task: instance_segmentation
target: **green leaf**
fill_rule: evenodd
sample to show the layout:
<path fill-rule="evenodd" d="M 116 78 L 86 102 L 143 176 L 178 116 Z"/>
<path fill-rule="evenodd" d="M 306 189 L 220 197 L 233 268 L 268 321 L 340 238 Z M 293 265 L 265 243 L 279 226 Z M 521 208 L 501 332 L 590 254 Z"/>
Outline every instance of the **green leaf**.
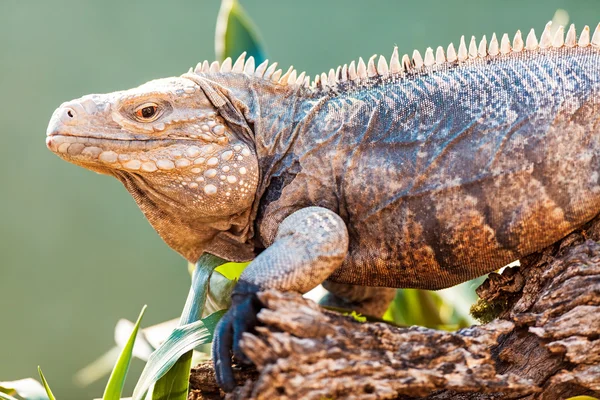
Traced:
<path fill-rule="evenodd" d="M 133 330 L 127 342 L 122 350 L 111 374 L 103 395 L 103 400 L 120 400 L 122 391 L 132 356 L 134 345 L 141 322 L 147 306 L 143 306 Z"/>
<path fill-rule="evenodd" d="M 220 10 L 218 15 L 215 36 L 215 46 L 216 58 L 221 61 L 230 56 L 235 61 L 238 56 L 245 51 L 248 56 L 253 56 L 257 65 L 263 62 L 266 58 L 264 49 L 257 30 L 255 26 L 237 0 L 222 0 Z"/>
<path fill-rule="evenodd" d="M 180 357 L 164 376 L 157 381 L 154 387 L 152 395 L 152 400 L 186 400 L 188 396 L 189 380 L 193 351 L 189 351 Z"/>
<path fill-rule="evenodd" d="M 217 267 L 227 262 L 226 261 L 210 254 L 204 253 L 200 258 L 196 264 L 196 268 L 192 277 L 192 282 L 180 320 L 180 325 L 183 325 L 198 321 L 202 316 L 202 312 L 205 305 L 210 279 L 213 272 Z"/>
<path fill-rule="evenodd" d="M 131 400 L 141 400 L 148 389 L 152 384 L 162 378 L 167 372 L 177 361 L 180 357 L 200 344 L 208 343 L 212 341 L 214 329 L 217 323 L 225 312 L 225 310 L 221 310 L 207 317 L 202 320 L 181 326 L 174 330 L 162 346 L 157 349 L 150 357 L 137 383 Z M 189 371 L 188 369 L 186 379 L 189 379 Z"/>
<path fill-rule="evenodd" d="M 221 265 L 216 268 L 216 272 L 220 273 L 228 279 L 231 280 L 238 280 L 241 274 L 244 270 L 249 264 L 249 262 L 240 263 L 231 262 Z"/>
<path fill-rule="evenodd" d="M 0 382 L 0 393 L 10 395 L 18 394 L 22 398 L 28 400 L 47 400 L 48 397 L 44 388 L 39 382 L 31 378 L 27 378 L 14 381 L 4 382 Z"/>
<path fill-rule="evenodd" d="M 51 390 L 44 376 L 40 366 L 38 366 L 38 372 L 43 385 L 48 396 L 49 400 L 56 400 L 56 399 Z"/>
<path fill-rule="evenodd" d="M 349 312 L 343 312 L 342 311 L 343 315 L 352 317 L 356 322 L 358 322 L 363 323 L 367 321 L 367 317 L 362 315 L 362 314 L 356 312 L 356 311 L 353 310 Z"/>
<path fill-rule="evenodd" d="M 212 341 L 212 334 L 217 323 L 224 311 L 216 312 L 201 320 L 209 291 L 209 283 L 213 272 L 219 265 L 223 265 L 226 261 L 218 257 L 204 253 L 196 264 L 189 293 L 180 320 L 180 327 L 174 330 L 161 346 L 151 355 L 135 387 L 132 400 L 141 400 L 152 384 L 157 382 L 158 387 L 166 387 L 157 381 L 163 377 L 182 355 L 192 350 L 197 346 Z M 185 375 L 185 380 L 189 379 L 189 368 Z M 180 374 L 176 377 L 183 382 L 184 377 Z"/>
<path fill-rule="evenodd" d="M 409 325 L 419 325 L 434 328 L 444 323 L 440 316 L 438 306 L 441 302 L 435 293 L 413 289 L 403 289 L 397 291 L 396 297 L 390 307 L 392 316 L 392 321 L 398 324 Z"/>
<path fill-rule="evenodd" d="M 431 291 L 412 289 L 402 289 L 398 290 L 395 298 L 383 317 L 384 320 L 393 322 L 399 325 L 419 325 L 437 329 L 454 330 L 472 325 L 476 322 L 469 313 L 470 305 L 477 300 L 475 289 L 482 282 L 479 278 L 450 288 L 437 291 Z"/>

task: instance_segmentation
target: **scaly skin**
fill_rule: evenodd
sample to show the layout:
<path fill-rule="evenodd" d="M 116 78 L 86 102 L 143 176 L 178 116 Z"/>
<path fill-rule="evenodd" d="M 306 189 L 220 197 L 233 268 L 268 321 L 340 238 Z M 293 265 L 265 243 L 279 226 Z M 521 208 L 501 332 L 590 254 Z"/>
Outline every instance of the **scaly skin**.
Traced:
<path fill-rule="evenodd" d="M 227 390 L 233 389 L 230 349 L 243 360 L 238 344 L 242 333 L 252 328 L 260 304 L 254 295 L 261 287 L 305 292 L 326 280 L 335 297 L 328 297 L 330 304 L 352 304 L 368 313 L 381 314 L 394 292 L 383 288 L 379 297 L 373 286 L 439 289 L 479 276 L 551 244 L 600 213 L 600 112 L 600 29 L 591 40 L 586 26 L 576 44 L 574 27 L 563 37 L 562 27 L 553 39 L 547 26 L 538 44 L 535 36 L 529 36 L 525 47 L 519 32 L 511 45 L 507 39 L 460 46 L 457 54 L 454 49 L 427 51 L 424 60 L 415 52 L 412 62 L 393 53 L 389 66 L 384 58 L 324 73 L 312 84 L 291 69 L 283 76 L 265 63 L 255 69 L 254 60 L 203 64 L 179 78 L 159 79 L 128 91 L 88 96 L 63 104 L 53 116 L 48 129 L 47 146 L 64 159 L 97 172 L 113 175 L 125 185 L 156 230 L 170 246 L 194 263 L 204 251 L 234 261 L 254 259 L 241 276 L 232 307 L 218 327 L 214 349 L 218 382 Z"/>

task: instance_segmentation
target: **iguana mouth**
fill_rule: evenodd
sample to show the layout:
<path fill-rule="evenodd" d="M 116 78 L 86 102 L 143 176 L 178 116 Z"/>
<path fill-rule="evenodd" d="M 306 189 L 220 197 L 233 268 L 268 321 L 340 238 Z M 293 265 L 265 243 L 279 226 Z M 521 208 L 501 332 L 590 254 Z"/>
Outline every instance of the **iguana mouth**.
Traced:
<path fill-rule="evenodd" d="M 112 169 L 121 169 L 131 171 L 138 171 L 153 172 L 159 170 L 170 170 L 176 168 L 192 168 L 196 165 L 202 164 L 211 157 L 216 150 L 216 146 L 209 144 L 200 143 L 196 146 L 190 143 L 198 140 L 181 138 L 173 139 L 156 138 L 141 140 L 131 140 L 73 135 L 56 132 L 47 136 L 46 141 L 47 147 L 56 154 L 68 161 L 78 164 L 102 165 L 103 168 Z"/>
<path fill-rule="evenodd" d="M 87 149 L 93 153 L 94 151 L 89 149 L 97 148 L 98 150 L 109 149 L 115 151 L 121 151 L 129 153 L 138 151 L 142 152 L 186 142 L 189 143 L 190 139 L 166 139 L 162 138 L 129 140 L 124 138 L 112 138 L 88 136 L 71 135 L 62 133 L 55 133 L 47 136 L 46 141 L 47 147 L 54 152 L 76 156 L 82 154 Z"/>

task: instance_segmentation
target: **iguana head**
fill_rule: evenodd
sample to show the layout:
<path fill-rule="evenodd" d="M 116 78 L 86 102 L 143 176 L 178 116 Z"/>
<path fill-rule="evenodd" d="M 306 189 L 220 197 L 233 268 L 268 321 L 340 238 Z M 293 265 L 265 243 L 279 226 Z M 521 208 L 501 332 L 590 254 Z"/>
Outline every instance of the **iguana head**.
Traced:
<path fill-rule="evenodd" d="M 55 111 L 48 126 L 46 142 L 48 148 L 65 160 L 96 172 L 115 176 L 126 186 L 151 223 L 167 243 L 189 260 L 195 261 L 204 249 L 231 259 L 248 259 L 247 253 L 225 254 L 226 241 L 243 242 L 247 239 L 249 228 L 248 214 L 254 200 L 259 175 L 256 155 L 249 135 L 240 134 L 244 128 L 225 119 L 219 109 L 225 102 L 230 106 L 234 103 L 204 80 L 179 77 L 151 81 L 134 89 L 104 94 L 90 95 L 64 103 Z"/>

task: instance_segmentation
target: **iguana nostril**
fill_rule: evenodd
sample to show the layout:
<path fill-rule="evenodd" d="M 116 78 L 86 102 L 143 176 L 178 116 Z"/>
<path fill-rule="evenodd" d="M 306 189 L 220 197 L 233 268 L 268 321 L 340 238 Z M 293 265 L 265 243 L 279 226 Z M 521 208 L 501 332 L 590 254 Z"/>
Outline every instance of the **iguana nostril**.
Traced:
<path fill-rule="evenodd" d="M 75 117 L 74 116 L 71 110 L 68 110 L 67 113 L 67 115 L 71 118 Z"/>

